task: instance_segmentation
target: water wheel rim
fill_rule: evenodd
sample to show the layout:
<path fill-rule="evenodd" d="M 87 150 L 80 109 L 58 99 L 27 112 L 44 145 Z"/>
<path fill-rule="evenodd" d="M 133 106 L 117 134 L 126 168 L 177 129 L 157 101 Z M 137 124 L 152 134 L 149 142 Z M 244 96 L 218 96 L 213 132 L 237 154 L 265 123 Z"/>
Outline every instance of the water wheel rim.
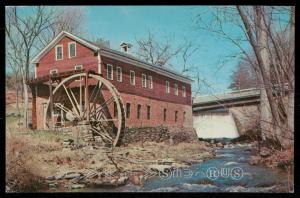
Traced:
<path fill-rule="evenodd" d="M 111 94 L 113 98 L 116 103 L 117 111 L 117 115 L 118 119 L 117 124 L 117 132 L 115 137 L 113 141 L 113 146 L 117 146 L 120 140 L 121 133 L 124 132 L 124 124 L 125 122 L 122 111 L 123 111 L 124 107 L 122 107 L 123 103 L 120 93 L 118 91 L 112 83 L 102 77 L 101 76 L 89 73 L 78 73 L 80 74 L 75 74 L 71 76 L 65 78 L 56 86 L 52 92 L 53 95 L 66 83 L 75 79 L 81 77 L 93 78 L 104 84 Z M 46 126 L 48 114 L 46 113 L 49 111 L 50 99 L 50 97 L 46 103 L 46 107 L 44 116 L 43 121 L 44 119 L 44 127 L 46 130 L 47 126 Z"/>

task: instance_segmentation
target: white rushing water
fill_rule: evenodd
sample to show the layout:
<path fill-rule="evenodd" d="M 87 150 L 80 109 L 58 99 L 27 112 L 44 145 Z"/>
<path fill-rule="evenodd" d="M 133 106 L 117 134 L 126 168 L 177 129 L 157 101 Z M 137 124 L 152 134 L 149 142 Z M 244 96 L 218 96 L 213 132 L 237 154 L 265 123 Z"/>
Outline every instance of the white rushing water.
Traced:
<path fill-rule="evenodd" d="M 231 114 L 218 114 L 212 113 L 210 114 L 204 114 L 198 115 L 193 117 L 193 125 L 197 133 L 199 139 L 200 138 L 205 138 L 203 139 L 210 138 L 235 138 L 239 136 L 237 128 L 234 120 Z"/>

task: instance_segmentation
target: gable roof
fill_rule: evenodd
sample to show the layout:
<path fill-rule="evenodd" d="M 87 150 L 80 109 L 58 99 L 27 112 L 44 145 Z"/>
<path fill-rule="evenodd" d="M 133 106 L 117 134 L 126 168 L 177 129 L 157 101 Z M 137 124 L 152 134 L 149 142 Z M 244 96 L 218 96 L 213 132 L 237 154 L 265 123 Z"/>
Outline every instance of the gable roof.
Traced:
<path fill-rule="evenodd" d="M 91 49 L 95 51 L 98 51 L 100 48 L 95 45 L 91 43 L 86 41 L 86 40 L 72 34 L 65 31 L 62 31 L 39 53 L 34 57 L 31 61 L 32 64 L 37 63 L 39 62 L 41 58 L 53 48 L 62 38 L 66 36 L 74 40 Z"/>
<path fill-rule="evenodd" d="M 32 64 L 38 63 L 42 57 L 52 49 L 62 38 L 66 36 L 72 39 L 96 52 L 100 52 L 100 55 L 107 56 L 114 58 L 119 59 L 122 61 L 128 62 L 133 64 L 136 66 L 144 68 L 153 71 L 157 72 L 168 77 L 170 77 L 190 84 L 193 80 L 190 79 L 190 78 L 175 71 L 167 68 L 151 64 L 135 57 L 127 53 L 115 50 L 105 47 L 101 46 L 101 47 L 96 44 L 85 39 L 74 35 L 65 31 L 63 31 L 57 35 L 43 50 L 34 57 L 31 61 Z"/>

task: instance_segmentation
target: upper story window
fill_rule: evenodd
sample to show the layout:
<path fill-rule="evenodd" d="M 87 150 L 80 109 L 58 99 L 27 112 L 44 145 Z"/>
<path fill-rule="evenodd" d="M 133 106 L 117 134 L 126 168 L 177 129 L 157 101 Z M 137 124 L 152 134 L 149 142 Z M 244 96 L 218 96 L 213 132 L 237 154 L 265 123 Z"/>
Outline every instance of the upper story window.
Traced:
<path fill-rule="evenodd" d="M 113 80 L 113 66 L 109 64 L 107 64 L 107 79 L 112 80 Z"/>
<path fill-rule="evenodd" d="M 170 90 L 169 81 L 166 81 L 166 93 L 170 93 Z"/>
<path fill-rule="evenodd" d="M 148 76 L 148 87 L 151 89 L 153 89 L 153 83 L 152 76 Z"/>
<path fill-rule="evenodd" d="M 178 84 L 176 82 L 174 85 L 174 94 L 177 95 L 178 95 Z"/>
<path fill-rule="evenodd" d="M 131 85 L 135 85 L 135 72 L 131 70 L 130 71 L 130 83 Z"/>
<path fill-rule="evenodd" d="M 186 90 L 185 86 L 182 86 L 182 96 L 185 97 L 186 97 Z"/>
<path fill-rule="evenodd" d="M 117 81 L 120 82 L 122 82 L 122 68 L 121 67 L 117 67 L 116 70 Z"/>
<path fill-rule="evenodd" d="M 69 43 L 68 44 L 69 58 L 71 58 L 76 56 L 76 43 L 75 42 L 71 42 Z"/>
<path fill-rule="evenodd" d="M 146 75 L 144 74 L 142 74 L 142 87 L 147 87 Z"/>
<path fill-rule="evenodd" d="M 63 45 L 57 45 L 55 48 L 55 54 L 56 60 L 62 60 L 63 58 Z"/>

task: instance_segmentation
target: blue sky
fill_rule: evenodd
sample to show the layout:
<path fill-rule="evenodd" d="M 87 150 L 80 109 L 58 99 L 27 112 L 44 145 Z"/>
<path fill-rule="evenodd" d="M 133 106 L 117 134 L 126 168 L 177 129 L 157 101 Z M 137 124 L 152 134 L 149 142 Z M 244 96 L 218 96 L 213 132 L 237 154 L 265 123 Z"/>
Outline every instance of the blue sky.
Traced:
<path fill-rule="evenodd" d="M 196 66 L 201 79 L 205 80 L 210 86 L 202 85 L 200 91 L 200 95 L 229 91 L 227 89 L 231 82 L 231 76 L 239 60 L 237 57 L 225 58 L 238 52 L 237 48 L 227 41 L 214 36 L 207 32 L 195 28 L 195 18 L 198 13 L 207 20 L 211 19 L 211 15 L 207 6 L 83 6 L 82 8 L 86 14 L 82 30 L 82 37 L 92 41 L 98 38 L 104 38 L 110 41 L 111 48 L 115 49 L 119 49 L 119 44 L 123 41 L 133 44 L 133 51 L 137 50 L 137 45 L 134 38 L 146 38 L 149 29 L 153 33 L 158 41 L 163 41 L 165 36 L 171 36 L 175 46 L 183 43 L 185 39 L 192 40 L 195 46 L 199 46 L 199 50 L 190 58 L 190 64 Z M 180 57 L 171 60 L 175 70 L 182 71 L 182 62 Z M 234 26 L 226 25 L 224 30 L 233 35 L 240 35 L 243 33 L 237 30 Z M 192 86 L 194 91 L 198 88 L 196 81 Z M 219 64 L 222 60 L 227 60 L 224 65 Z M 23 9 L 26 13 L 27 6 Z"/>
<path fill-rule="evenodd" d="M 84 34 L 87 39 L 94 40 L 98 37 L 102 37 L 110 41 L 111 48 L 115 49 L 119 49 L 119 45 L 122 40 L 133 44 L 133 51 L 138 47 L 134 38 L 145 38 L 149 29 L 154 33 L 157 40 L 163 40 L 164 36 L 172 36 L 175 45 L 182 43 L 185 39 L 192 40 L 195 45 L 199 45 L 199 50 L 190 58 L 190 63 L 197 66 L 200 74 L 200 78 L 204 80 L 212 86 L 208 88 L 207 86 L 201 87 L 201 94 L 207 94 L 226 91 L 231 82 L 231 76 L 236 66 L 239 59 L 235 58 L 226 59 L 226 57 L 239 51 L 230 42 L 220 39 L 206 32 L 195 29 L 195 16 L 200 13 L 205 19 L 210 19 L 211 15 L 207 11 L 209 7 L 201 6 L 90 6 L 85 8 L 87 15 L 85 27 L 86 31 Z M 182 70 L 180 58 L 176 58 L 172 61 L 175 70 L 180 71 Z M 228 26 L 226 31 L 235 35 L 242 34 L 233 27 Z M 220 62 L 225 59 L 228 61 L 222 67 Z M 194 91 L 197 87 L 196 81 L 193 85 Z"/>
<path fill-rule="evenodd" d="M 86 23 L 84 27 L 87 32 L 83 34 L 87 39 L 94 40 L 98 37 L 102 37 L 110 41 L 111 48 L 115 49 L 119 49 L 119 45 L 122 40 L 133 44 L 133 51 L 137 48 L 135 38 L 145 38 L 149 29 L 154 33 L 157 40 L 163 40 L 165 36 L 172 36 L 175 45 L 182 43 L 185 39 L 192 40 L 195 45 L 199 45 L 199 49 L 190 59 L 190 64 L 197 66 L 200 74 L 200 78 L 205 80 L 212 87 L 201 86 L 201 94 L 207 94 L 226 91 L 231 82 L 231 76 L 238 62 L 239 58 L 226 58 L 226 57 L 239 51 L 229 42 L 219 38 L 207 32 L 195 29 L 195 18 L 197 14 L 201 14 L 206 19 L 210 20 L 211 16 L 207 11 L 209 8 L 205 6 L 90 6 L 84 8 L 87 14 Z M 172 62 L 175 70 L 182 71 L 180 58 L 175 58 Z M 233 27 L 227 26 L 227 32 L 234 35 L 242 34 Z M 195 82 L 193 86 L 194 91 L 197 87 Z M 227 60 L 224 65 L 220 62 Z"/>

